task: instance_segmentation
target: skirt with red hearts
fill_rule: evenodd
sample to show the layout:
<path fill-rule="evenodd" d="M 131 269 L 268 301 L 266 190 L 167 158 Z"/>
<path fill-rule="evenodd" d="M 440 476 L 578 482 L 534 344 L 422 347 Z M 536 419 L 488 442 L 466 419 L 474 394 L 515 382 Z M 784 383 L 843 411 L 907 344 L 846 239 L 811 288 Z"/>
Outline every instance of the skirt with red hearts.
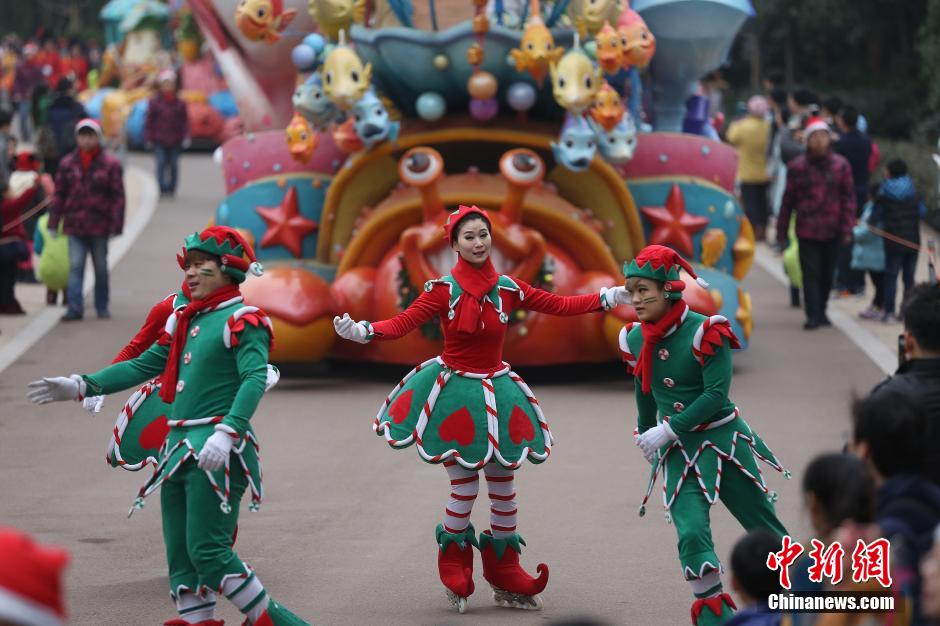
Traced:
<path fill-rule="evenodd" d="M 502 368 L 490 374 L 478 374 L 458 371 L 446 367 L 440 357 L 435 357 L 417 366 L 393 389 L 378 412 L 373 425 L 376 434 L 383 436 L 392 447 L 403 448 L 416 444 L 420 457 L 428 463 L 438 463 L 452 459 L 468 469 L 479 469 L 489 462 L 496 462 L 509 469 L 516 469 L 526 460 L 539 464 L 548 458 L 554 441 L 538 402 L 525 382 L 504 363 Z"/>

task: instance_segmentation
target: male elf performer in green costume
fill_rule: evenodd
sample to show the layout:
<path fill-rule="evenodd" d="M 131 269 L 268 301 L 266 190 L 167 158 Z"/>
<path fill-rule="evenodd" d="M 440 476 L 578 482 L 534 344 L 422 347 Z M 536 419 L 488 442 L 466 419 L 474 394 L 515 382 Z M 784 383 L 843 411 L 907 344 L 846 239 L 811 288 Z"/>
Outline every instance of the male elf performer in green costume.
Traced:
<path fill-rule="evenodd" d="M 765 528 L 781 536 L 788 533 L 775 514 L 773 503 L 777 496 L 768 490 L 756 460 L 760 459 L 779 471 L 783 471 L 775 456 L 740 415 L 739 409 L 728 398 L 732 375 L 731 349 L 741 347 L 726 318 L 719 315 L 708 317 L 692 311 L 682 299 L 683 282 L 679 274 L 680 267 L 699 283 L 704 283 L 685 260 L 670 248 L 651 244 L 623 267 L 628 291 L 639 321 L 628 324 L 620 333 L 620 347 L 624 360 L 635 375 L 638 418 L 635 440 L 653 467 L 640 513 L 642 517 L 658 474 L 662 474 L 667 521 L 673 521 L 678 535 L 678 549 L 683 575 L 691 584 L 695 599 L 691 612 L 693 625 L 702 626 L 720 624 L 732 614 L 735 607 L 729 595 L 723 592 L 720 577 L 721 566 L 712 541 L 708 509 L 720 499 L 745 529 Z"/>
<path fill-rule="evenodd" d="M 169 569 L 170 590 L 180 617 L 166 622 L 164 626 L 222 626 L 223 622 L 215 619 L 215 595 L 222 592 L 246 617 L 244 624 L 256 626 L 291 626 L 307 624 L 268 597 L 257 575 L 232 549 L 232 536 L 238 521 L 239 503 L 247 487 L 251 489 L 253 509 L 260 503 L 262 492 L 258 445 L 249 422 L 264 392 L 269 351 L 273 336 L 269 317 L 257 307 L 245 306 L 238 285 L 246 279 L 246 273 L 262 274 L 251 249 L 237 231 L 226 227 L 213 227 L 188 237 L 178 258 L 193 300 L 167 319 L 165 333 L 158 342 L 134 359 L 114 364 L 94 374 L 47 378 L 30 383 L 29 399 L 38 404 L 67 400 L 82 400 L 87 396 L 109 394 L 135 386 L 162 373 L 161 399 L 172 404 L 170 427 L 154 476 L 143 486 L 134 506 L 143 507 L 143 499 L 162 485 L 161 496 L 163 530 Z"/>

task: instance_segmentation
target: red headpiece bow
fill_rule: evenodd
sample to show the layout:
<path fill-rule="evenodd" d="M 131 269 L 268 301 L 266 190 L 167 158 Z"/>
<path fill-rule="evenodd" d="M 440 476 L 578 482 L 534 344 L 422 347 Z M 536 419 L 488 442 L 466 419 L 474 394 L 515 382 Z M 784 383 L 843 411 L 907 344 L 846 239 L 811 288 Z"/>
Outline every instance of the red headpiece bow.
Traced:
<path fill-rule="evenodd" d="M 457 210 L 450 213 L 444 224 L 445 238 L 450 243 L 453 230 L 460 221 L 466 216 L 475 213 L 483 217 L 486 221 L 491 223 L 490 217 L 486 211 L 475 206 L 460 205 Z"/>

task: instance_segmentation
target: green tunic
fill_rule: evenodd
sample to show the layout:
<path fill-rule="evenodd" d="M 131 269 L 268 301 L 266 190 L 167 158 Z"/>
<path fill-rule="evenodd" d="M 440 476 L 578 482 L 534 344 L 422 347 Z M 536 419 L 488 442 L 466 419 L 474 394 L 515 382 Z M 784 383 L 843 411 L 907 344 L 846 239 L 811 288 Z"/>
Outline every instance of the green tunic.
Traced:
<path fill-rule="evenodd" d="M 154 475 L 140 491 L 137 504 L 142 507 L 142 499 L 154 491 L 188 459 L 195 458 L 219 423 L 238 436 L 233 452 L 248 480 L 252 496 L 252 508 L 257 508 L 263 496 L 257 441 L 249 422 L 264 392 L 271 335 L 266 316 L 255 308 L 237 302 L 214 310 L 199 313 L 190 321 L 189 332 L 180 358 L 177 391 L 169 422 L 170 429 L 160 454 L 159 463 Z M 84 376 L 89 395 L 109 394 L 139 385 L 164 371 L 170 347 L 157 343 L 134 359 L 112 365 L 96 373 Z M 229 508 L 230 478 L 225 467 L 207 475 L 221 501 L 223 511 Z M 256 315 L 263 323 L 244 323 L 246 313 Z"/>
<path fill-rule="evenodd" d="M 729 323 L 721 316 L 706 317 L 690 310 L 679 327 L 660 341 L 652 358 L 651 394 L 645 394 L 637 384 L 636 396 L 638 415 L 637 433 L 641 434 L 665 419 L 679 439 L 661 448 L 650 479 L 650 490 L 660 467 L 665 481 L 664 505 L 668 511 L 687 476 L 696 480 L 710 503 L 717 502 L 720 489 L 720 467 L 729 465 L 743 472 L 758 484 L 764 492 L 768 492 L 755 458 L 759 458 L 778 470 L 783 471 L 774 454 L 739 414 L 738 409 L 728 397 L 732 376 L 731 348 L 726 338 L 705 332 L 706 320 L 710 327 Z M 642 348 L 643 338 L 640 324 L 635 323 L 621 331 L 621 348 L 627 361 L 633 365 Z M 701 346 L 709 337 L 718 341 L 711 356 L 701 353 Z"/>

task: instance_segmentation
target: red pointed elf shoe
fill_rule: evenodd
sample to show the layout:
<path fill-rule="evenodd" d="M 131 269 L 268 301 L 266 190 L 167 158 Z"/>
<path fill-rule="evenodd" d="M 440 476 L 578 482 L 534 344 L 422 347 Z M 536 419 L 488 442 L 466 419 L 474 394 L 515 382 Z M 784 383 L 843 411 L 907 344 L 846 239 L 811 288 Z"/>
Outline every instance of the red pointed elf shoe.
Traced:
<path fill-rule="evenodd" d="M 537 566 L 538 578 L 534 578 L 523 569 L 519 562 L 520 547 L 526 543 L 518 533 L 513 533 L 510 537 L 497 539 L 487 530 L 480 535 L 479 542 L 483 563 L 484 578 L 489 582 L 494 591 L 494 600 L 501 606 L 526 609 L 542 609 L 542 601 L 538 594 L 543 591 L 547 584 L 549 576 L 548 566 L 542 562 Z"/>
<path fill-rule="evenodd" d="M 174 618 L 174 619 L 164 622 L 164 626 L 224 626 L 224 620 L 205 620 L 192 624 L 180 618 Z"/>
<path fill-rule="evenodd" d="M 722 593 L 708 598 L 696 599 L 691 608 L 691 616 L 693 626 L 716 626 L 723 623 L 733 615 L 736 607 L 730 595 L 726 593 Z"/>
<path fill-rule="evenodd" d="M 471 524 L 461 533 L 450 533 L 444 530 L 443 525 L 439 524 L 436 529 L 436 540 L 439 548 L 438 555 L 438 565 L 440 578 L 446 590 L 447 596 L 459 613 L 464 613 L 467 609 L 467 599 L 474 591 L 474 584 L 472 576 L 473 566 L 473 551 L 472 547 L 477 545 L 475 530 Z"/>
<path fill-rule="evenodd" d="M 292 613 L 270 598 L 268 606 L 264 613 L 251 625 L 247 619 L 242 626 L 310 626 L 310 624 Z"/>

